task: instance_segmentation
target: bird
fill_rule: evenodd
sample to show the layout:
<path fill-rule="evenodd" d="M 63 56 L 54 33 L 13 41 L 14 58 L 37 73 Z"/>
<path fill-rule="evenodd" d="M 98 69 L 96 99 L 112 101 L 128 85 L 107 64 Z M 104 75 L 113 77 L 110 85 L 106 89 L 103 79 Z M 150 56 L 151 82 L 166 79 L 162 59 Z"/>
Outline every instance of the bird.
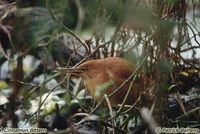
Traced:
<path fill-rule="evenodd" d="M 117 57 L 107 57 L 107 58 L 91 60 L 84 62 L 73 69 L 66 69 L 66 72 L 80 76 L 83 79 L 86 89 L 92 97 L 97 102 L 101 101 L 105 94 L 109 96 L 111 94 L 115 91 L 124 83 L 124 84 L 114 95 L 109 98 L 111 104 L 113 105 L 122 104 L 130 85 L 131 90 L 125 102 L 125 104 L 129 105 L 134 104 L 139 97 L 141 92 L 145 91 L 145 77 L 142 75 L 138 76 L 132 85 L 131 84 L 131 80 L 127 81 L 127 80 L 135 71 L 137 67 L 136 65 L 125 59 Z"/>

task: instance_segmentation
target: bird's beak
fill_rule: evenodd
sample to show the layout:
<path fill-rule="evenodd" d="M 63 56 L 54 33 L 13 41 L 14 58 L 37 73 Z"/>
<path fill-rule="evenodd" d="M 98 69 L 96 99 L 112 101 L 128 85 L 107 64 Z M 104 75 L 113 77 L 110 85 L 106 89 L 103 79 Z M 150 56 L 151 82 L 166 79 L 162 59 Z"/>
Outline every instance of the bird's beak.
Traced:
<path fill-rule="evenodd" d="M 64 73 L 68 73 L 72 74 L 79 75 L 84 72 L 84 69 L 79 67 L 75 68 L 58 68 L 55 70 L 59 70 L 57 71 Z"/>

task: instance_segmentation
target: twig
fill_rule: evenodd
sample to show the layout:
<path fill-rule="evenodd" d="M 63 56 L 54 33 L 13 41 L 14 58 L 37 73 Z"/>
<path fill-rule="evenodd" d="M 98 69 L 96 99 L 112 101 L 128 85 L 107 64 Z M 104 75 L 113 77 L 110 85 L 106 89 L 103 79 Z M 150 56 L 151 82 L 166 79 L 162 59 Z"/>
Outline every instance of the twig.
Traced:
<path fill-rule="evenodd" d="M 150 114 L 152 114 L 155 108 L 157 101 L 157 96 L 154 100 L 154 101 L 151 107 Z"/>
<path fill-rule="evenodd" d="M 188 23 L 187 25 L 190 29 L 192 32 L 193 33 L 195 42 L 200 46 L 200 44 L 197 39 L 195 35 L 196 35 L 194 31 L 190 25 Z M 199 34 L 198 33 L 198 35 L 199 35 Z"/>
<path fill-rule="evenodd" d="M 184 114 L 177 117 L 176 120 L 179 120 L 192 114 L 195 113 L 195 112 L 200 110 L 200 107 L 197 107 L 187 112 L 186 115 Z"/>
<path fill-rule="evenodd" d="M 16 81 L 19 83 L 25 85 L 36 87 L 41 87 L 41 86 L 33 83 L 29 83 L 18 80 Z M 11 82 L 13 81 L 12 79 Z"/>
<path fill-rule="evenodd" d="M 155 130 L 157 126 L 158 126 L 156 122 L 152 116 L 150 110 L 147 108 L 142 108 L 141 111 L 141 116 L 146 124 L 147 124 L 147 126 L 151 132 L 153 134 L 155 133 Z"/>
<path fill-rule="evenodd" d="M 17 1 L 4 5 L 0 7 L 0 11 L 1 10 L 4 8 L 8 8 L 6 7 L 12 6 L 18 3 L 20 0 L 17 0 Z"/>
<path fill-rule="evenodd" d="M 86 113 L 77 113 L 73 115 L 72 116 L 70 119 L 71 120 L 76 117 L 81 117 L 79 116 L 84 117 L 88 117 L 90 115 Z M 80 122 L 74 124 L 77 125 L 81 124 L 81 123 L 85 120 L 81 120 Z"/>
<path fill-rule="evenodd" d="M 116 124 L 113 113 L 111 104 L 109 100 L 107 95 L 106 94 L 104 95 L 106 102 L 107 102 L 110 113 L 110 114 L 112 121 L 113 130 L 113 134 L 115 134 L 115 128 Z"/>
<path fill-rule="evenodd" d="M 123 112 L 123 114 L 128 112 L 135 108 L 136 110 L 135 106 L 138 102 L 140 99 L 140 97 L 138 97 L 138 99 L 136 101 L 130 108 Z M 149 90 L 154 87 L 152 86 L 154 83 L 154 82 L 153 80 L 151 87 L 150 85 L 150 89 L 148 88 L 144 91 L 147 91 Z"/>
<path fill-rule="evenodd" d="M 52 92 L 58 87 L 62 84 L 63 84 L 64 81 L 62 81 L 54 87 L 49 91 L 47 95 L 44 99 L 40 104 L 38 108 L 32 115 L 28 117 L 25 123 L 26 124 L 30 118 L 31 118 L 36 114 L 37 114 L 40 109 L 47 99 Z"/>
<path fill-rule="evenodd" d="M 76 27 L 75 31 L 78 32 L 81 30 L 83 24 L 84 16 L 85 16 L 83 8 L 81 6 L 80 0 L 75 0 L 75 3 L 77 7 L 78 13 L 78 18 Z"/>
<path fill-rule="evenodd" d="M 12 61 L 10 57 L 7 55 L 2 46 L 1 41 L 0 44 L 0 54 L 1 52 L 8 61 Z"/>
<path fill-rule="evenodd" d="M 181 96 L 179 92 L 180 91 L 177 91 L 176 96 L 176 100 L 177 100 L 179 105 L 181 108 L 181 109 L 186 116 L 187 116 L 187 113 L 185 108 L 183 104 L 183 102 L 181 98 Z"/>
<path fill-rule="evenodd" d="M 79 38 L 74 32 L 67 28 L 64 24 L 59 21 L 53 13 L 51 9 L 49 4 L 49 0 L 46 0 L 46 4 L 47 10 L 48 10 L 50 15 L 55 22 L 61 26 L 70 34 L 82 44 L 86 51 L 86 54 L 89 54 L 89 49 L 86 43 Z"/>
<path fill-rule="evenodd" d="M 141 63 L 135 70 L 123 83 L 115 90 L 110 94 L 108 96 L 109 98 L 113 96 L 115 94 L 128 82 L 139 70 L 142 66 L 146 60 L 148 56 L 149 55 L 146 55 Z"/>
<path fill-rule="evenodd" d="M 120 113 L 124 106 L 130 92 L 133 84 L 137 76 L 138 75 L 134 75 L 133 79 L 132 80 L 130 86 L 129 84 L 129 88 L 123 100 L 122 104 L 117 112 L 118 113 Z"/>
<path fill-rule="evenodd" d="M 148 56 L 149 55 L 146 55 L 142 62 L 136 69 L 123 83 L 115 90 L 110 94 L 109 93 L 108 98 L 112 97 L 115 93 L 116 93 L 130 80 L 138 71 L 144 63 L 146 60 Z M 97 110 L 99 106 L 103 103 L 104 99 L 104 97 L 103 97 L 98 104 L 90 113 L 91 114 Z M 138 100 L 134 103 L 133 107 L 129 108 L 132 109 L 136 103 L 137 101 L 138 103 L 139 97 Z"/>
<path fill-rule="evenodd" d="M 46 38 L 50 38 L 52 37 L 48 35 L 44 35 L 46 36 L 43 36 L 32 44 L 26 49 L 25 49 L 21 55 L 21 56 L 25 56 L 31 49 L 35 47 L 38 43 Z M 50 40 L 45 44 L 50 44 L 48 43 L 52 41 Z M 52 38 L 52 40 L 53 40 L 53 39 Z M 42 46 L 41 45 L 41 47 L 42 47 Z"/>

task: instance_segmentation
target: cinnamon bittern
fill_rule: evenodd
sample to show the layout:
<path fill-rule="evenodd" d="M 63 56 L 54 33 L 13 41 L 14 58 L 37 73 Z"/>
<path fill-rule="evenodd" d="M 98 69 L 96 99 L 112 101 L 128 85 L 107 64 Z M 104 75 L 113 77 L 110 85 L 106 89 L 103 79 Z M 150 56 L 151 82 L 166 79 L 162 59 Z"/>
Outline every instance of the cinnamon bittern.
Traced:
<path fill-rule="evenodd" d="M 131 85 L 131 81 L 132 80 L 128 81 L 127 80 L 134 72 L 136 68 L 132 63 L 124 59 L 116 57 L 111 57 L 107 58 L 87 61 L 81 64 L 76 68 L 74 69 L 70 69 L 70 71 L 66 71 L 80 76 L 83 78 L 86 88 L 94 99 L 94 100 L 98 101 L 101 100 L 104 95 L 105 94 L 109 95 L 124 83 L 124 84 L 114 95 L 110 97 L 110 100 L 111 104 L 118 104 L 122 103 L 125 96 L 129 88 L 130 87 L 132 91 L 130 91 L 126 101 L 125 104 L 133 104 L 138 98 L 140 94 L 140 92 L 144 91 L 144 77 L 141 76 L 137 78 L 137 79 L 131 87 L 129 86 Z"/>

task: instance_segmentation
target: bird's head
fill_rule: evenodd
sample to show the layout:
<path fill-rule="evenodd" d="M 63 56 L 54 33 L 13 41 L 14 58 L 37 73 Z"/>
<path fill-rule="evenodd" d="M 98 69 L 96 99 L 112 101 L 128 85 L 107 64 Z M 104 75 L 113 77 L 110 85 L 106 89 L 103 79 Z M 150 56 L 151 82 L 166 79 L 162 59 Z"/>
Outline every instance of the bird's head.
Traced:
<path fill-rule="evenodd" d="M 75 68 L 69 68 L 64 70 L 66 71 L 64 72 L 69 73 L 80 76 L 86 79 L 91 78 L 91 79 L 98 74 L 102 72 L 100 71 L 102 67 L 102 64 L 100 67 L 98 62 L 94 60 L 89 60 L 91 61 L 87 61 L 81 64 Z"/>

